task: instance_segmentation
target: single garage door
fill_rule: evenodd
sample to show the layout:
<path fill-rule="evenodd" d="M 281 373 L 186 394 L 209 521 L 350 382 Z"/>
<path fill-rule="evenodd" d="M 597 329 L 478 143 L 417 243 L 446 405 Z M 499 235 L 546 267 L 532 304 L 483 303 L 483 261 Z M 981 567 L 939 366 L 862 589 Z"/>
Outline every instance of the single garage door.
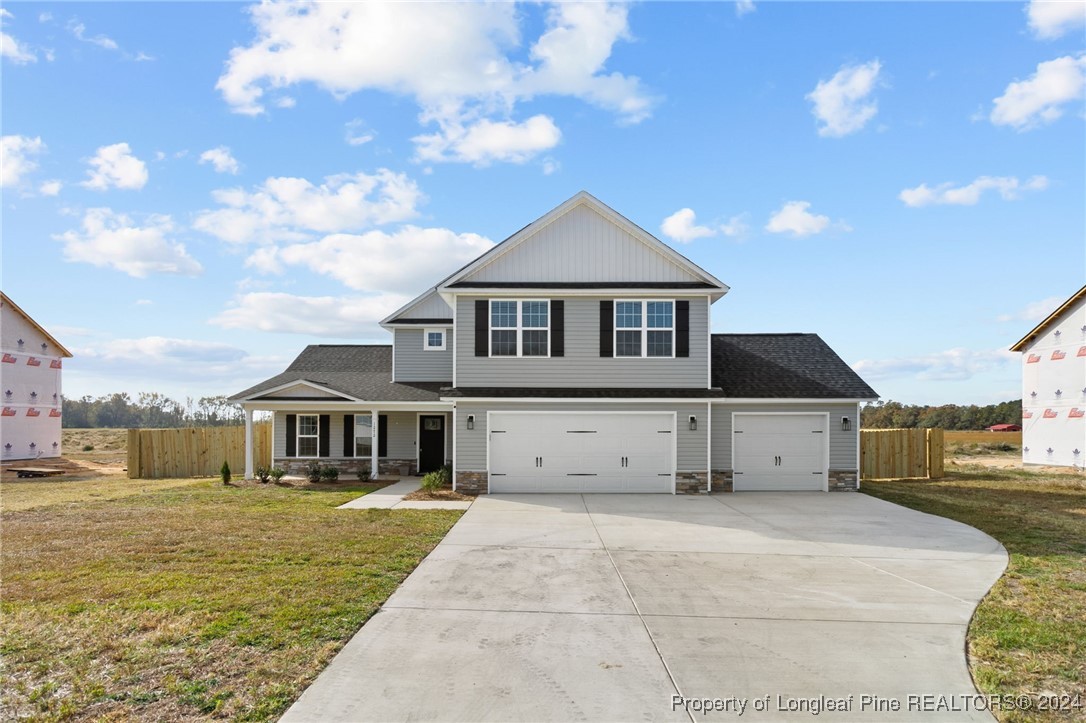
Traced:
<path fill-rule="evenodd" d="M 533 492 L 672 493 L 675 465 L 675 416 L 670 413 L 527 413 L 493 412 L 489 421 L 489 472 L 491 493 Z"/>
<path fill-rule="evenodd" d="M 757 414 L 735 413 L 733 420 L 734 491 L 763 491 L 824 490 L 826 475 L 827 416 L 823 414 Z"/>

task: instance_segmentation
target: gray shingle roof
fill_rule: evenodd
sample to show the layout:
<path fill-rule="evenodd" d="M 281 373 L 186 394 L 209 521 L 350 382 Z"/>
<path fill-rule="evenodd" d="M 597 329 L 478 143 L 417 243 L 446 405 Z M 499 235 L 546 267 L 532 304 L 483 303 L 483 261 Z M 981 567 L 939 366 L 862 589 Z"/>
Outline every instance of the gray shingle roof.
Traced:
<path fill-rule="evenodd" d="M 235 400 L 248 398 L 291 382 L 306 381 L 326 387 L 358 399 L 370 401 L 437 401 L 440 397 L 439 390 L 452 382 L 416 383 L 395 383 L 391 382 L 392 358 L 392 347 L 388 345 L 309 345 L 284 372 L 230 397 Z"/>
<path fill-rule="evenodd" d="M 877 398 L 878 394 L 865 382 L 816 334 L 793 333 L 789 334 L 712 334 L 712 385 L 722 389 L 725 396 L 735 398 L 819 398 L 860 399 Z"/>
<path fill-rule="evenodd" d="M 460 387 L 455 389 L 445 389 L 442 395 L 447 397 L 470 398 L 488 397 L 495 398 L 605 398 L 672 399 L 676 398 L 697 399 L 713 398 L 723 396 L 720 389 L 681 388 L 539 388 L 511 388 L 507 387 L 493 388 Z"/>

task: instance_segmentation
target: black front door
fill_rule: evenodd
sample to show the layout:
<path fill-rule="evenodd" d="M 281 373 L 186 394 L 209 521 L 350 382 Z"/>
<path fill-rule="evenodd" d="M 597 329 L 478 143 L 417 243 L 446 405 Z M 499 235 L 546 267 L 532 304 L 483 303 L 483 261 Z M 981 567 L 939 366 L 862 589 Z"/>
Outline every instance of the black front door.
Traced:
<path fill-rule="evenodd" d="M 422 474 L 439 469 L 445 463 L 445 417 L 441 415 L 421 415 L 419 419 L 419 473 Z"/>

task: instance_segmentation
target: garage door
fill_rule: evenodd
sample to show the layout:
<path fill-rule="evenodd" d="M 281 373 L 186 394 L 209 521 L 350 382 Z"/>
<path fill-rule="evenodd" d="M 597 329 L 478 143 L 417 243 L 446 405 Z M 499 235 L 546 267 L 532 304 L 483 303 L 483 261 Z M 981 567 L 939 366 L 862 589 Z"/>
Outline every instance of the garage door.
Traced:
<path fill-rule="evenodd" d="M 669 413 L 564 413 L 491 413 L 489 423 L 489 471 L 491 492 L 627 492 L 672 493 L 675 464 L 675 416 Z"/>
<path fill-rule="evenodd" d="M 733 421 L 734 486 L 735 491 L 770 490 L 784 491 L 797 490 L 825 490 L 827 417 L 821 414 L 734 414 Z"/>

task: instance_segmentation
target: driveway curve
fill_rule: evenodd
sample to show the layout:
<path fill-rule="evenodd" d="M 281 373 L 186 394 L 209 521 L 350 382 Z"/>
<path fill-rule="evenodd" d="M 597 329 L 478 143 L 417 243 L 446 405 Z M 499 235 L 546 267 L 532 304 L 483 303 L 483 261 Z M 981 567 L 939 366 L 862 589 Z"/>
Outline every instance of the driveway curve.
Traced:
<path fill-rule="evenodd" d="M 992 720 L 970 679 L 965 657 L 965 632 L 977 603 L 1005 570 L 1007 554 L 997 541 L 974 528 L 860 494 L 834 493 L 746 493 L 703 496 L 635 495 L 518 495 L 481 497 L 282 718 L 286 721 L 373 721 L 716 720 Z"/>

